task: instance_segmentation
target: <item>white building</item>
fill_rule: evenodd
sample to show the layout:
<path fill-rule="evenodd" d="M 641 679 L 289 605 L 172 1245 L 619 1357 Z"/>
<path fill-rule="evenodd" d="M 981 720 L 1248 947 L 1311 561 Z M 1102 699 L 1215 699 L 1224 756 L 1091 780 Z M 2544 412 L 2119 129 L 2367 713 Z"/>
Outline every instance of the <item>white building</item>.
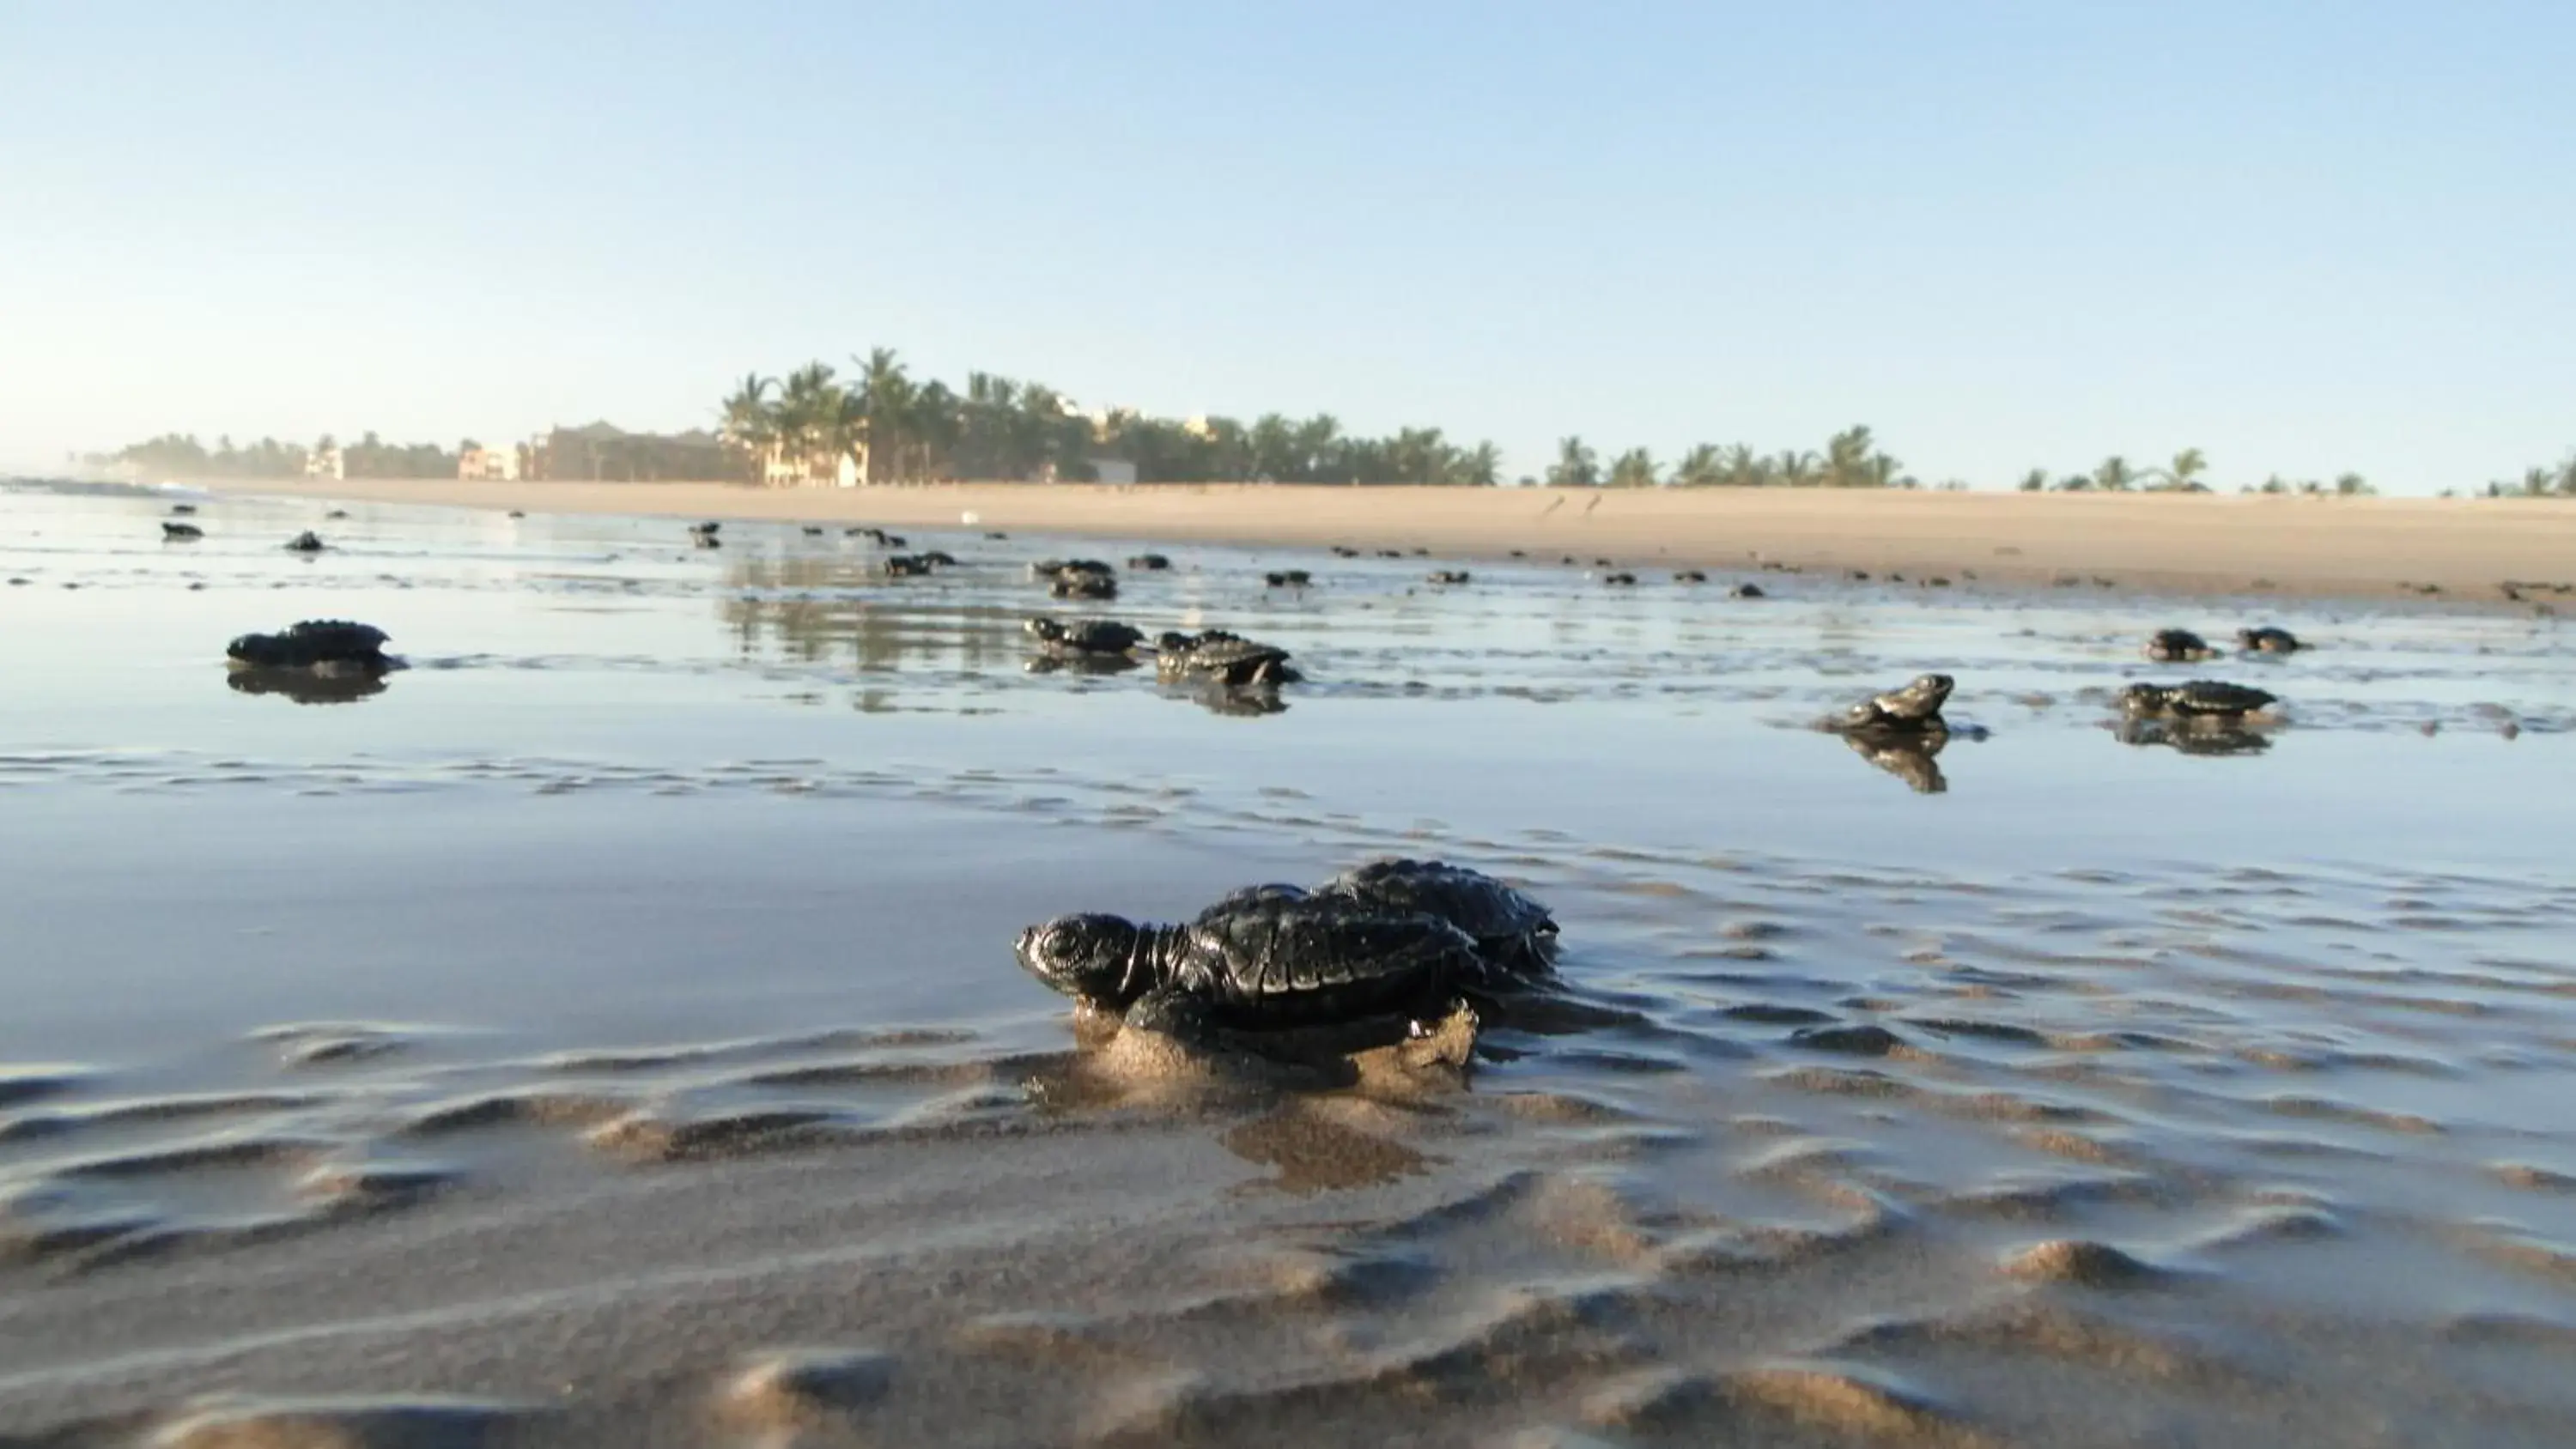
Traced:
<path fill-rule="evenodd" d="M 515 446 L 494 448 L 479 447 L 465 449 L 460 455 L 457 477 L 464 481 L 517 481 L 521 475 L 520 449 Z"/>
<path fill-rule="evenodd" d="M 307 455 L 304 468 L 305 476 L 340 480 L 345 478 L 342 451 L 336 446 L 318 447 Z"/>

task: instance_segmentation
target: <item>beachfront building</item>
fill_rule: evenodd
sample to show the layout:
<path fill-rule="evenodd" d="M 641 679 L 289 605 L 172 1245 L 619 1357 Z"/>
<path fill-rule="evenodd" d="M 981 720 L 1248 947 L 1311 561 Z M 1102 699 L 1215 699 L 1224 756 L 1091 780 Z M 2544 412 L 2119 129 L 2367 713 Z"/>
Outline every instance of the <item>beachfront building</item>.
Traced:
<path fill-rule="evenodd" d="M 462 481 L 517 481 L 521 476 L 523 447 L 488 448 L 477 445 L 460 451 L 457 476 Z"/>
<path fill-rule="evenodd" d="M 694 430 L 666 435 L 627 432 L 603 421 L 576 428 L 558 427 L 530 442 L 523 451 L 521 477 L 533 480 L 587 482 L 658 482 L 738 480 L 742 475 L 740 455 L 712 432 Z"/>
<path fill-rule="evenodd" d="M 848 453 L 822 450 L 800 456 L 792 454 L 782 445 L 772 445 L 760 455 L 763 484 L 772 487 L 829 487 L 850 488 L 858 486 L 862 478 L 861 463 Z"/>
<path fill-rule="evenodd" d="M 325 478 L 341 481 L 345 476 L 345 465 L 341 449 L 327 440 L 306 455 L 304 466 L 304 475 L 311 478 Z"/>

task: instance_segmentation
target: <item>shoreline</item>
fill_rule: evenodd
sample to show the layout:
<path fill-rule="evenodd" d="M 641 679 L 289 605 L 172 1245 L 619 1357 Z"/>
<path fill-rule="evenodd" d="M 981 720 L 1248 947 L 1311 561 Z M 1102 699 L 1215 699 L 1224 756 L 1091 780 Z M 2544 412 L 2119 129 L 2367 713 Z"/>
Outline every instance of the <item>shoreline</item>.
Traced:
<path fill-rule="evenodd" d="M 1621 567 L 1786 568 L 2044 586 L 2067 578 L 2185 596 L 2256 593 L 2365 599 L 2427 596 L 2495 604 L 2506 581 L 2550 583 L 2576 577 L 2576 509 L 2544 500 L 2330 499 L 2201 495 L 2047 495 L 1807 490 L 1600 490 L 1189 484 L 1123 485 L 946 484 L 840 489 L 773 489 L 726 483 L 599 483 L 227 479 L 179 481 L 225 493 L 553 513 L 980 529 L 1157 542 L 1289 547 L 1426 548 L 1435 559 L 1501 561 L 1521 549 L 1533 563 L 1608 558 Z"/>

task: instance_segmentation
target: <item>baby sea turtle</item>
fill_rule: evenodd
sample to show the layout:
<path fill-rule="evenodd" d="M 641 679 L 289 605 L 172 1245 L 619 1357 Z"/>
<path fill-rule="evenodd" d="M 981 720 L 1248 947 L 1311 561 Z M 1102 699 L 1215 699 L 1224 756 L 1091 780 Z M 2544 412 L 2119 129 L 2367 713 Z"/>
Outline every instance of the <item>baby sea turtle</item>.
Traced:
<path fill-rule="evenodd" d="M 2251 652 L 2286 654 L 2295 652 L 2304 646 L 2287 630 L 2270 626 L 2259 626 L 2239 629 L 2236 634 L 2241 649 Z"/>
<path fill-rule="evenodd" d="M 821 526 L 813 525 L 804 525 L 801 530 L 803 535 L 809 537 L 822 537 L 825 531 Z"/>
<path fill-rule="evenodd" d="M 350 516 L 346 510 L 336 508 L 326 511 L 323 517 L 325 521 L 336 521 L 345 520 Z"/>
<path fill-rule="evenodd" d="M 1746 600 L 1766 598 L 1766 592 L 1757 585 L 1749 582 L 1734 585 L 1727 593 L 1730 598 Z"/>
<path fill-rule="evenodd" d="M 921 552 L 916 556 L 927 565 L 941 568 L 958 566 L 958 559 L 943 550 L 934 549 Z"/>
<path fill-rule="evenodd" d="M 1070 599 L 1101 600 L 1115 599 L 1118 591 L 1116 580 L 1112 575 L 1075 570 L 1065 570 L 1054 575 L 1049 587 L 1052 597 Z"/>
<path fill-rule="evenodd" d="M 1311 576 L 1308 570 L 1293 569 L 1267 572 L 1264 577 L 1266 586 L 1272 588 L 1303 588 L 1311 584 Z"/>
<path fill-rule="evenodd" d="M 1947 726 L 1940 712 L 1956 683 L 1951 675 L 1928 672 L 1899 687 L 1858 702 L 1825 726 L 1831 732 L 1856 736 L 1918 736 L 1946 732 Z"/>
<path fill-rule="evenodd" d="M 1683 584 L 1695 584 L 1706 583 L 1708 576 L 1704 571 L 1697 569 L 1685 569 L 1674 572 L 1673 582 Z"/>
<path fill-rule="evenodd" d="M 694 525 L 689 530 L 689 535 L 693 546 L 701 549 L 709 549 L 721 547 L 720 535 L 721 523 L 710 521 Z"/>
<path fill-rule="evenodd" d="M 204 536 L 203 529 L 194 524 L 164 521 L 161 525 L 165 541 L 190 541 L 200 539 Z"/>
<path fill-rule="evenodd" d="M 1024 628 L 1046 654 L 1060 656 L 1124 656 L 1144 639 L 1143 632 L 1120 621 L 1101 619 L 1059 619 L 1043 616 L 1033 616 L 1025 621 Z"/>
<path fill-rule="evenodd" d="M 2157 718 L 2177 720 L 2235 720 L 2263 710 L 2277 701 L 2275 696 L 2263 690 L 2219 681 L 2199 680 L 2173 685 L 2134 683 L 2123 690 L 2118 700 L 2123 713 L 2133 718 Z"/>
<path fill-rule="evenodd" d="M 1634 572 L 1622 571 L 1613 571 L 1602 575 L 1600 581 L 1604 586 L 1621 587 L 1632 587 L 1638 582 Z"/>
<path fill-rule="evenodd" d="M 1427 582 L 1441 586 L 1465 585 L 1471 582 L 1471 573 L 1466 570 L 1443 569 L 1432 571 L 1427 577 Z"/>
<path fill-rule="evenodd" d="M 1156 571 L 1167 570 L 1171 567 L 1169 558 L 1159 553 L 1149 552 L 1129 557 L 1126 564 L 1131 570 L 1146 571 Z"/>
<path fill-rule="evenodd" d="M 1227 631 L 1211 629 L 1192 636 L 1170 631 L 1159 636 L 1156 659 L 1158 675 L 1165 680 L 1208 679 L 1233 687 L 1294 683 L 1303 677 L 1290 666 L 1287 650 L 1245 639 Z"/>
<path fill-rule="evenodd" d="M 1431 1016 L 1459 986 L 1477 980 L 1484 970 L 1473 941 L 1455 926 L 1432 915 L 1388 915 L 1348 901 L 1286 898 L 1249 902 L 1178 925 L 1140 924 L 1119 916 L 1093 913 L 1061 916 L 1021 931 L 1014 946 L 1021 965 L 1052 989 L 1103 1010 L 1123 1012 L 1130 1026 L 1181 1033 L 1202 1025 L 1260 1029 L 1335 1023 L 1394 1013 Z"/>
<path fill-rule="evenodd" d="M 2144 657 L 2157 662 L 2198 662 L 2215 657 L 2217 652 L 2195 633 L 2175 627 L 2156 631 L 2143 647 Z"/>
<path fill-rule="evenodd" d="M 284 545 L 287 550 L 306 553 L 322 552 L 327 546 L 315 532 L 308 530 L 300 533 Z"/>
<path fill-rule="evenodd" d="M 1051 558 L 1033 562 L 1028 566 L 1032 579 L 1049 580 L 1068 572 L 1114 576 L 1114 567 L 1104 561 L 1086 558 L 1064 559 Z"/>
<path fill-rule="evenodd" d="M 226 648 L 227 657 L 237 665 L 261 669 L 303 669 L 333 672 L 379 672 L 394 667 L 395 661 L 382 652 L 389 635 L 374 626 L 343 620 L 306 620 L 275 634 L 252 633 L 237 637 Z"/>
<path fill-rule="evenodd" d="M 902 553 L 893 553 L 884 556 L 878 563 L 889 577 L 919 577 L 928 575 L 932 570 L 931 561 L 919 556 Z"/>
<path fill-rule="evenodd" d="M 1145 926 L 1111 914 L 1061 916 L 1020 932 L 1015 951 L 1022 966 L 1052 988 L 1103 1009 L 1125 1011 L 1129 1025 L 1165 1030 L 1201 1024 L 1262 1028 L 1346 1022 L 1396 1011 L 1425 1016 L 1462 990 L 1506 986 L 1546 965 L 1503 964 L 1488 956 L 1469 926 L 1499 927 L 1513 951 L 1553 942 L 1555 927 L 1543 905 L 1475 872 L 1434 862 L 1382 861 L 1360 867 L 1311 894 L 1289 885 L 1260 885 L 1232 892 L 1185 924 Z"/>

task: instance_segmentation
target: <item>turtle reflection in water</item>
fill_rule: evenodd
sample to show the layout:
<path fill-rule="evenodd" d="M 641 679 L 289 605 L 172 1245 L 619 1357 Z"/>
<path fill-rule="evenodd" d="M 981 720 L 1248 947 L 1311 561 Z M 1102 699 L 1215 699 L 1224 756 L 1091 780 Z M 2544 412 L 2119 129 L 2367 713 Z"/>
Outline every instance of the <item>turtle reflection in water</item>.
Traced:
<path fill-rule="evenodd" d="M 359 702 L 386 691 L 388 685 L 382 672 L 331 672 L 315 669 L 248 666 L 232 669 L 227 676 L 228 688 L 247 695 L 282 695 L 297 704 L 312 705 Z"/>
<path fill-rule="evenodd" d="M 1166 690 L 1173 697 L 1186 699 L 1211 713 L 1224 716 L 1249 718 L 1275 716 L 1286 712 L 1291 706 L 1275 689 L 1259 686 L 1231 686 L 1216 682 L 1208 682 L 1191 688 Z"/>
<path fill-rule="evenodd" d="M 2271 749 L 2273 741 L 2262 731 L 2230 719 L 2205 717 L 2197 719 L 2127 718 L 2115 722 L 2112 733 L 2124 744 L 2142 747 L 2168 747 L 2182 754 L 2209 756 L 2255 755 Z"/>
<path fill-rule="evenodd" d="M 1947 732 L 1937 731 L 1913 736 L 1876 736 L 1845 733 L 1842 738 L 1852 751 L 1876 767 L 1904 781 L 1916 793 L 1927 794 L 1946 793 L 1948 779 L 1936 760 L 1949 741 Z"/>

